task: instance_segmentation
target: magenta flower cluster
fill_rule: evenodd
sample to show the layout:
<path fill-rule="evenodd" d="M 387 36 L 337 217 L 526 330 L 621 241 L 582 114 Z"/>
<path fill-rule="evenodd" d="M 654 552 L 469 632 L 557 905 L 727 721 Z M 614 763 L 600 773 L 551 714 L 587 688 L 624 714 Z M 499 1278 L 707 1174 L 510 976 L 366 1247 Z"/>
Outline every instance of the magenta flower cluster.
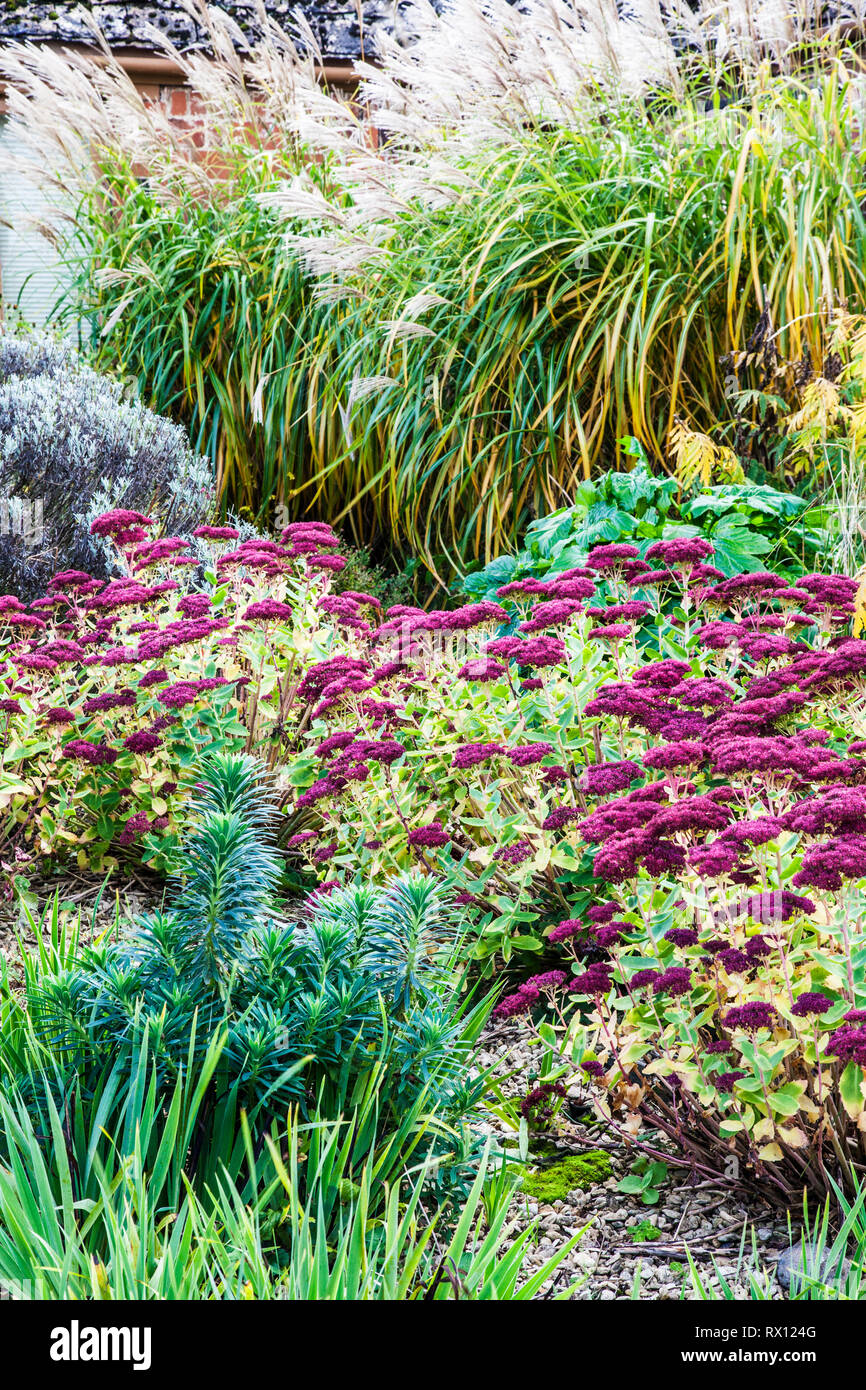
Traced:
<path fill-rule="evenodd" d="M 58 822 L 57 853 L 75 845 L 78 829 L 95 864 L 109 849 L 128 848 L 171 825 L 173 807 L 190 786 L 196 758 L 215 740 L 260 748 L 271 763 L 284 752 L 289 733 L 308 707 L 294 692 L 306 673 L 293 651 L 295 605 L 318 608 L 329 637 L 342 646 L 340 608 L 329 613 L 329 589 L 338 540 L 329 527 L 316 523 L 290 525 L 279 543 L 256 537 L 242 542 L 235 527 L 204 525 L 194 533 L 222 577 L 218 590 L 209 587 L 193 545 L 186 537 L 153 536 L 154 522 L 141 512 L 119 508 L 95 518 L 90 531 L 114 545 L 119 573 L 106 582 L 74 569 L 55 574 L 44 597 L 26 606 L 12 594 L 0 597 L 0 740 L 17 730 L 19 800 L 27 811 L 17 835 L 27 845 L 45 807 L 41 844 L 46 847 L 46 826 Z M 392 739 L 359 739 L 351 751 L 352 767 L 364 760 L 388 765 L 403 754 L 402 744 Z M 353 610 L 374 614 L 378 600 L 355 593 L 345 599 Z M 55 802 L 57 785 L 64 789 L 62 816 Z"/>

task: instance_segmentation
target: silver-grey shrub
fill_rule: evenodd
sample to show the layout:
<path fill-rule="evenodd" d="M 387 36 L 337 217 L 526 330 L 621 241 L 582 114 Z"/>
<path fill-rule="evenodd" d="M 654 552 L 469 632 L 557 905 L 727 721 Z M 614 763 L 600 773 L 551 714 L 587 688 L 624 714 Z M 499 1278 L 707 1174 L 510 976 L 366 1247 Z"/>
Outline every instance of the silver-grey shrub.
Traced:
<path fill-rule="evenodd" d="M 67 345 L 44 336 L 23 336 L 0 332 L 0 587 L 28 600 L 43 592 L 51 574 L 64 569 L 82 569 L 101 576 L 109 574 L 110 554 L 88 533 L 91 520 L 102 511 L 121 506 L 146 512 L 158 518 L 164 531 L 183 534 L 211 516 L 215 504 L 211 465 L 193 453 L 182 428 L 150 411 L 118 382 L 95 372 Z"/>

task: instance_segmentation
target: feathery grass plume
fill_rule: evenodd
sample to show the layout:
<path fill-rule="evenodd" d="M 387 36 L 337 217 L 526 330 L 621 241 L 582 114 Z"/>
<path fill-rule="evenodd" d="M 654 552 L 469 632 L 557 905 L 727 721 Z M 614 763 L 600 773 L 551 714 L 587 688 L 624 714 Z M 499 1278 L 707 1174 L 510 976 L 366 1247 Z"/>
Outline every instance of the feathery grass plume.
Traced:
<path fill-rule="evenodd" d="M 291 403 L 296 392 L 304 392 L 305 375 L 289 379 L 306 338 L 301 275 L 281 254 L 282 229 L 253 197 L 297 169 L 298 147 L 281 117 L 284 92 L 275 93 L 273 108 L 249 91 L 228 18 L 213 12 L 208 25 L 216 62 L 166 49 L 182 66 L 195 96 L 198 126 L 187 131 L 171 121 L 159 105 L 143 99 L 93 23 L 94 38 L 102 48 L 99 65 L 85 54 L 57 54 L 25 45 L 8 45 L 1 56 L 10 86 L 10 119 L 23 133 L 18 168 L 49 193 L 54 210 L 50 226 L 39 228 L 61 244 L 79 279 L 70 316 L 91 323 L 94 353 L 102 362 L 138 379 L 149 404 L 186 422 L 197 445 L 213 459 L 219 489 L 249 507 L 261 497 L 292 496 L 283 474 L 295 456 L 305 459 L 304 413 Z M 313 63 L 296 54 L 285 64 L 291 85 L 315 86 Z"/>

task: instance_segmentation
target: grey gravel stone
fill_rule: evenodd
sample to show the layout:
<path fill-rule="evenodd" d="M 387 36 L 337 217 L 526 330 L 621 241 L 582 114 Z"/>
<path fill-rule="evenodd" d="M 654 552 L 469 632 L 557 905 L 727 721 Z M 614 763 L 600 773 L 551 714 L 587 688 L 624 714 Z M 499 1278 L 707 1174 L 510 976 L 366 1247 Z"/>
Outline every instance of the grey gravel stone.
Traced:
<path fill-rule="evenodd" d="M 787 1216 L 772 1214 L 764 1202 L 748 1210 L 726 1186 L 708 1183 L 693 1187 L 673 1168 L 657 1207 L 645 1207 L 638 1198 L 617 1192 L 617 1184 L 630 1170 L 636 1154 L 624 1145 L 611 1145 L 611 1134 L 598 1123 L 571 1119 L 561 1110 L 556 1131 L 550 1138 L 565 1155 L 603 1146 L 609 1152 L 614 1172 L 612 1178 L 587 1190 L 571 1192 L 565 1202 L 541 1206 L 517 1195 L 511 1214 L 520 1230 L 537 1218 L 540 1238 L 527 1254 L 527 1270 L 531 1272 L 581 1227 L 589 1225 L 581 1241 L 566 1259 L 556 1277 L 556 1290 L 575 1284 L 571 1297 L 581 1301 L 631 1300 L 637 1264 L 641 1264 L 638 1299 L 661 1301 L 698 1298 L 689 1275 L 685 1246 L 690 1249 L 704 1286 L 722 1292 L 715 1269 L 727 1282 L 738 1299 L 748 1299 L 750 1278 L 759 1281 L 770 1299 L 781 1300 L 785 1296 L 774 1276 L 777 1251 L 788 1246 Z M 496 1024 L 487 1032 L 482 1064 L 515 1074 L 502 1086 L 505 1094 L 517 1098 L 525 1093 L 524 1077 L 536 1060 L 514 1024 Z M 647 1219 L 663 1233 L 656 1242 L 632 1242 L 626 1229 Z M 490 1127 L 497 1138 L 514 1148 L 517 1134 L 493 1120 Z M 760 1247 L 757 1268 L 751 1260 L 753 1226 Z M 578 1099 L 588 1100 L 587 1088 L 576 1084 L 571 1088 Z M 745 1260 L 740 1261 L 741 1238 L 746 1227 Z"/>
<path fill-rule="evenodd" d="M 802 1239 L 783 1250 L 776 1265 L 776 1276 L 780 1285 L 787 1291 L 798 1291 L 806 1281 L 814 1280 L 829 1287 L 839 1288 L 844 1286 L 852 1270 L 851 1261 L 847 1258 L 830 1259 L 830 1251 L 813 1242 L 806 1242 Z"/>

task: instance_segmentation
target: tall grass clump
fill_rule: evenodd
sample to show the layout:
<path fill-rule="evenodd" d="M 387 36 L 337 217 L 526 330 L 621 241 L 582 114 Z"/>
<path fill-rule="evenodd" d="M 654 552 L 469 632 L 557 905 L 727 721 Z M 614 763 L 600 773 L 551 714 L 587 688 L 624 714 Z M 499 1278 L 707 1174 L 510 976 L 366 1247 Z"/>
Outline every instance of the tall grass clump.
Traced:
<path fill-rule="evenodd" d="M 99 365 L 137 383 L 149 405 L 184 422 L 195 445 L 213 460 L 218 490 L 248 509 L 262 497 L 292 496 L 297 461 L 305 458 L 305 442 L 293 426 L 303 414 L 292 403 L 293 392 L 303 391 L 304 374 L 288 379 L 311 332 L 303 317 L 307 296 L 297 259 L 283 254 L 283 229 L 257 198 L 295 174 L 300 148 L 279 116 L 279 106 L 254 99 L 225 25 L 210 25 L 215 63 L 194 55 L 186 65 L 197 118 L 193 130 L 172 121 L 160 104 L 143 100 L 93 21 L 94 40 L 103 48 L 101 65 L 84 56 L 10 45 L 2 55 L 14 88 L 10 118 L 24 133 L 26 174 L 46 191 L 51 209 L 41 230 L 61 245 L 74 283 L 70 299 L 55 306 L 59 322 L 77 329 Z M 295 81 L 313 85 L 312 66 L 294 55 Z"/>
<path fill-rule="evenodd" d="M 85 61 L 10 47 L 1 68 L 17 89 L 10 106 L 39 166 L 75 192 L 69 228 L 81 251 L 77 307 L 90 318 L 99 359 L 138 376 L 148 402 L 188 419 L 196 446 L 212 453 L 226 494 L 264 516 L 275 502 L 351 522 L 357 535 L 416 549 L 442 580 L 470 557 L 490 558 L 540 511 L 559 504 L 628 434 L 664 463 L 669 429 L 677 418 L 705 431 L 725 412 L 724 356 L 744 349 L 765 306 L 780 325 L 779 351 L 789 359 L 817 351 L 819 310 L 861 297 L 866 230 L 860 132 L 863 80 L 850 44 L 861 3 L 842 4 L 822 29 L 810 7 L 745 3 L 604 5 L 535 0 L 518 10 L 503 1 L 451 0 L 440 15 L 418 3 L 403 8 L 404 43 L 381 39 L 376 64 L 359 64 L 360 98 L 352 107 L 316 84 L 312 35 L 297 45 L 263 17 L 264 39 L 240 61 L 223 20 L 209 15 L 216 62 L 180 57 L 202 110 L 198 146 L 145 106 L 112 62 L 93 78 Z"/>
<path fill-rule="evenodd" d="M 167 1097 L 159 1097 L 157 1058 L 145 1040 L 131 1072 L 118 1060 L 102 1089 L 72 1093 L 58 1105 L 47 1070 L 40 1106 L 30 1090 L 6 1074 L 0 1098 L 0 1290 L 7 1298 L 48 1300 L 187 1299 L 387 1300 L 532 1298 L 551 1279 L 584 1232 L 580 1230 L 530 1274 L 524 1263 L 538 1231 L 533 1223 L 518 1232 L 509 1210 L 518 1176 L 491 1155 L 489 1140 L 463 1185 L 443 1191 L 430 1156 L 438 1131 L 447 1131 L 447 1121 L 428 1096 L 409 1101 L 396 1126 L 384 1113 L 374 1092 L 355 1100 L 342 1115 L 321 1101 L 305 1121 L 293 1108 L 274 1121 L 265 1143 L 255 1143 L 245 1114 L 225 1114 L 215 1128 L 209 1106 L 222 1046 L 216 1038 L 201 1063 L 179 1074 Z M 6 996 L 0 1022 L 5 1046 L 14 1030 L 19 1055 L 37 1076 L 48 1060 L 34 1030 L 17 1028 Z M 64 953 L 75 945 L 62 937 L 36 969 L 61 968 Z"/>
<path fill-rule="evenodd" d="M 298 480 L 310 475 L 312 450 L 304 418 L 308 377 L 303 364 L 305 346 L 314 332 L 305 277 L 295 257 L 285 255 L 283 229 L 255 195 L 275 185 L 269 157 L 260 153 L 236 180 L 213 188 L 213 198 L 178 178 L 169 205 L 164 203 L 165 184 L 139 183 L 129 162 L 106 158 L 101 170 L 100 197 L 90 197 L 78 212 L 87 225 L 88 251 L 79 261 L 74 314 L 84 313 L 92 352 L 103 367 L 136 380 L 151 406 L 184 422 L 195 447 L 212 459 L 219 492 L 245 516 L 260 512 L 273 523 L 278 517 L 269 503 L 293 497 Z"/>

